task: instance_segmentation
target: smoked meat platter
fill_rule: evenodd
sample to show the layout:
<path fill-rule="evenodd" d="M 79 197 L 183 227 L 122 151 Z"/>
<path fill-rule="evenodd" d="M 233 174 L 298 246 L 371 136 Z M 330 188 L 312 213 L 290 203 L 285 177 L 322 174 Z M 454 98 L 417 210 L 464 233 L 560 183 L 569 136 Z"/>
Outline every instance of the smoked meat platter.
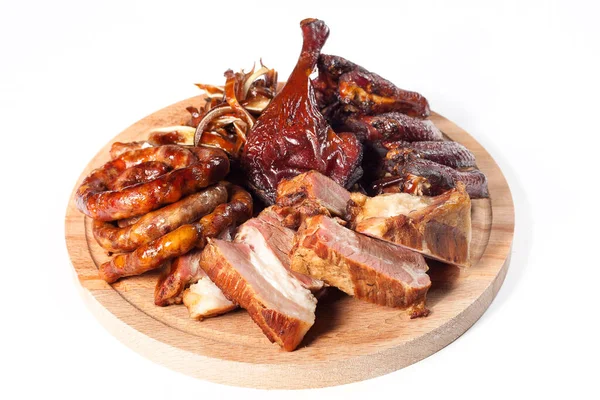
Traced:
<path fill-rule="evenodd" d="M 187 308 L 181 304 L 162 308 L 153 304 L 153 292 L 160 270 L 121 280 L 111 285 L 98 277 L 98 266 L 110 258 L 95 241 L 91 229 L 92 221 L 77 210 L 72 194 L 66 213 L 65 224 L 66 245 L 86 304 L 107 330 L 132 349 L 157 363 L 200 379 L 236 386 L 272 389 L 292 389 L 326 387 L 368 379 L 386 374 L 410 365 L 436 352 L 455 340 L 477 321 L 489 306 L 502 285 L 508 269 L 514 228 L 514 205 L 508 185 L 499 167 L 487 152 L 472 136 L 444 117 L 432 112 L 430 118 L 447 137 L 462 144 L 475 154 L 478 166 L 488 179 L 490 198 L 472 200 L 472 267 L 465 269 L 431 262 L 429 273 L 433 284 L 427 295 L 427 305 L 432 313 L 425 318 L 410 319 L 398 310 L 360 301 L 333 290 L 318 302 L 316 321 L 296 351 L 286 352 L 268 340 L 243 309 L 199 322 L 189 318 Z M 123 131 L 97 153 L 81 174 L 74 190 L 89 173 L 109 160 L 110 145 L 115 141 L 125 142 L 145 139 L 151 129 L 163 126 L 182 125 L 190 118 L 186 106 L 203 104 L 202 95 L 171 105 L 144 118 Z"/>

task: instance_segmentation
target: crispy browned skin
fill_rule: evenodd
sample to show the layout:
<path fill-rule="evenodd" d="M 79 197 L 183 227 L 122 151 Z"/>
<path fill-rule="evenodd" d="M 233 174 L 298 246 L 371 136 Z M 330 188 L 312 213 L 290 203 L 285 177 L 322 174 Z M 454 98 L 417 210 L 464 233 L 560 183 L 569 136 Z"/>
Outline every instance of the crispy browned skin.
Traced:
<path fill-rule="evenodd" d="M 117 191 L 129 186 L 149 182 L 170 171 L 171 169 L 169 166 L 161 162 L 155 161 L 148 161 L 132 167 L 125 170 L 111 182 L 107 186 L 110 191 Z"/>
<path fill-rule="evenodd" d="M 303 199 L 291 205 L 280 205 L 276 204 L 268 208 L 278 217 L 278 218 L 283 226 L 289 229 L 297 230 L 306 218 L 317 215 L 323 215 L 332 216 L 326 208 L 311 200 L 307 199 Z"/>
<path fill-rule="evenodd" d="M 99 269 L 100 277 L 110 283 L 122 277 L 142 274 L 147 271 L 156 269 L 166 261 L 186 253 L 194 248 L 203 248 L 208 238 L 217 236 L 224 230 L 233 225 L 241 223 L 252 216 L 252 198 L 249 193 L 238 186 L 230 185 L 230 199 L 228 203 L 219 205 L 212 213 L 202 217 L 197 223 L 183 225 L 159 238 L 141 246 L 131 253 L 117 255 L 112 260 L 101 265 Z"/>
<path fill-rule="evenodd" d="M 225 153 L 219 149 L 201 148 L 185 148 L 174 145 L 158 146 L 126 152 L 92 172 L 83 182 L 76 192 L 76 204 L 79 210 L 88 216 L 98 220 L 107 221 L 122 219 L 145 214 L 163 205 L 172 203 L 189 194 L 222 180 L 229 171 L 229 161 Z M 112 191 L 107 188 L 117 177 L 127 169 L 148 161 L 162 162 L 174 170 L 151 181 L 127 187 L 118 191 Z"/>
<path fill-rule="evenodd" d="M 310 327 L 305 321 L 285 314 L 274 308 L 268 307 L 262 300 L 256 289 L 238 270 L 238 265 L 232 265 L 224 251 L 230 250 L 230 253 L 236 253 L 240 249 L 250 251 L 248 246 L 242 243 L 229 243 L 216 240 L 209 242 L 202 254 L 200 263 L 201 267 L 229 300 L 239 305 L 246 310 L 253 320 L 261 329 L 270 341 L 279 344 L 285 351 L 293 351 L 298 345 Z M 273 291 L 273 295 L 280 295 Z"/>
<path fill-rule="evenodd" d="M 382 146 L 388 150 L 384 162 L 388 167 L 393 169 L 404 157 L 404 149 L 412 150 L 418 157 L 425 159 L 456 169 L 476 168 L 476 162 L 474 154 L 464 146 L 457 142 L 451 141 L 425 141 L 417 142 L 395 141 L 382 142 Z"/>
<path fill-rule="evenodd" d="M 190 195 L 176 202 L 144 215 L 135 224 L 120 228 L 109 222 L 94 220 L 93 234 L 99 244 L 105 249 L 112 252 L 125 252 L 132 251 L 142 245 L 160 237 L 182 225 L 191 223 L 214 210 L 218 205 L 227 201 L 227 190 L 225 184 L 218 184 Z"/>
<path fill-rule="evenodd" d="M 424 120 L 416 118 L 397 112 L 390 112 L 376 115 L 351 115 L 342 122 L 343 129 L 354 133 L 362 142 L 375 142 L 381 140 L 402 140 L 411 142 L 420 141 L 439 141 L 443 140 L 443 133 L 429 120 Z"/>
<path fill-rule="evenodd" d="M 380 181 L 375 181 L 374 186 L 379 193 L 386 192 L 404 192 L 418 195 L 435 196 L 439 195 L 450 189 L 455 188 L 458 182 L 464 183 L 468 194 L 472 199 L 483 198 L 488 198 L 489 194 L 486 176 L 479 170 L 459 171 L 444 165 L 428 160 L 416 157 L 409 156 L 409 158 L 402 161 L 394 166 L 390 166 L 388 170 L 393 171 L 390 178 L 384 178 Z"/>
<path fill-rule="evenodd" d="M 141 219 L 144 216 L 136 216 L 138 217 L 133 217 L 116 221 L 118 227 L 121 228 L 126 227 L 132 225 Z"/>
<path fill-rule="evenodd" d="M 284 88 L 269 104 L 248 135 L 246 144 L 241 159 L 243 167 L 247 173 L 249 182 L 255 190 L 269 205 L 274 203 L 277 184 L 283 179 L 292 177 L 308 170 L 317 170 L 343 186 L 352 185 L 362 174 L 360 163 L 362 156 L 362 147 L 354 135 L 349 133 L 337 134 L 333 131 L 319 110 L 309 76 L 316 64 L 320 51 L 328 36 L 329 31 L 323 20 L 307 19 L 301 22 L 304 41 L 300 57 Z"/>
<path fill-rule="evenodd" d="M 313 83 L 318 94 L 321 107 L 328 107 L 341 108 L 342 114 L 354 113 L 365 115 L 378 114 L 393 111 L 397 111 L 410 116 L 420 118 L 426 118 L 430 113 L 429 105 L 425 97 L 418 93 L 404 90 L 397 87 L 389 81 L 376 74 L 341 57 L 331 55 L 321 54 L 318 61 L 319 76 L 315 79 Z"/>
<path fill-rule="evenodd" d="M 458 181 L 457 187 L 435 197 L 427 199 L 428 205 L 421 209 L 412 211 L 406 215 L 383 217 L 372 216 L 365 218 L 362 212 L 368 197 L 354 192 L 348 207 L 348 215 L 352 228 L 358 232 L 404 246 L 417 251 L 427 256 L 449 263 L 466 267 L 470 266 L 471 216 L 471 201 L 463 183 Z M 381 199 L 385 199 L 386 195 L 382 195 Z"/>

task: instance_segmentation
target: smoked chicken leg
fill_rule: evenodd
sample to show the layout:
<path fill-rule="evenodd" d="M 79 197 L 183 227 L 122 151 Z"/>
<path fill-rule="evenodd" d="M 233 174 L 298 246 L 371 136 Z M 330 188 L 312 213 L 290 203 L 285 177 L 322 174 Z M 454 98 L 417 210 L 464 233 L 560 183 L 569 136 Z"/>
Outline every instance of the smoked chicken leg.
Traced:
<path fill-rule="evenodd" d="M 342 186 L 350 187 L 363 174 L 360 165 L 362 157 L 362 147 L 354 135 L 350 133 L 336 134 L 320 112 L 316 102 L 315 94 L 309 77 L 316 65 L 321 49 L 329 34 L 329 30 L 323 21 L 315 19 L 306 19 L 301 22 L 304 41 L 300 57 L 284 88 L 270 103 L 249 133 L 242 157 L 242 165 L 248 175 L 249 184 L 262 199 L 271 205 L 275 201 L 277 184 L 283 179 L 290 178 L 310 170 L 316 170 L 329 177 Z"/>

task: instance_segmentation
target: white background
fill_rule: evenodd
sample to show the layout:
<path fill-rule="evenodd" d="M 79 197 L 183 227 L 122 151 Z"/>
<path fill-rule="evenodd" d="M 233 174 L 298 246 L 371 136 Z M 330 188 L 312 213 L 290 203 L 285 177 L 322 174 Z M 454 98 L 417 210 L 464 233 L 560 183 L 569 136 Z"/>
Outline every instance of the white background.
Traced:
<path fill-rule="evenodd" d="M 326 5 L 325 1 L 285 3 L 213 1 L 209 2 L 56 2 L 0 1 L 0 109 L 2 270 L 0 275 L 3 310 L 0 325 L 0 398 L 189 398 L 280 398 L 388 396 L 394 398 L 520 398 L 527 396 L 598 398 L 598 256 L 598 185 L 600 33 L 597 2 L 396 2 L 394 6 L 374 0 Z M 405 88 L 422 92 L 434 109 L 471 133 L 495 157 L 510 183 L 516 207 L 516 231 L 512 262 L 504 285 L 488 311 L 466 334 L 437 354 L 403 370 L 368 381 L 328 389 L 280 393 L 236 388 L 199 381 L 150 362 L 116 340 L 97 322 L 81 301 L 63 240 L 63 220 L 67 202 L 78 175 L 100 147 L 133 122 L 162 107 L 199 93 L 193 82 L 221 83 L 224 69 L 248 68 L 260 57 L 285 80 L 295 63 L 302 43 L 298 22 L 309 15 L 326 20 L 332 32 L 323 52 L 343 55 Z"/>

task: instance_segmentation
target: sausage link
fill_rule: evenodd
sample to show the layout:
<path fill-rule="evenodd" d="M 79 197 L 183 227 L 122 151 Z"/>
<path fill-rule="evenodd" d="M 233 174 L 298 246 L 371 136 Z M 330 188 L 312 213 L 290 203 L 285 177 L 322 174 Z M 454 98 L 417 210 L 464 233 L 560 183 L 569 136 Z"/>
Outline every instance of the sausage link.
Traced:
<path fill-rule="evenodd" d="M 199 266 L 199 260 L 203 249 L 196 248 L 185 254 L 174 259 L 158 280 L 155 289 L 155 304 L 159 306 L 164 306 L 181 303 L 184 290 L 190 285 L 197 282 L 201 277 L 206 276 L 205 272 Z M 218 235 L 219 239 L 228 241 L 232 241 L 235 229 L 233 226 L 229 226 Z"/>
<path fill-rule="evenodd" d="M 94 171 L 83 181 L 76 194 L 76 204 L 79 210 L 88 216 L 98 220 L 109 221 L 132 217 L 145 214 L 163 205 L 175 202 L 183 197 L 219 181 L 225 177 L 229 171 L 229 160 L 222 150 L 211 148 L 185 148 L 174 145 L 166 145 L 127 152 Z M 119 191 L 112 191 L 107 188 L 117 177 L 127 169 L 148 161 L 157 161 L 162 162 L 174 170 L 149 182 L 127 187 Z"/>
<path fill-rule="evenodd" d="M 142 245 L 160 237 L 184 224 L 189 224 L 197 220 L 201 217 L 213 211 L 218 205 L 227 201 L 227 190 L 225 185 L 219 184 L 188 196 L 183 199 L 147 214 L 142 217 L 135 223 L 126 227 L 120 228 L 110 222 L 100 221 L 94 221 L 93 234 L 100 246 L 109 251 L 116 252 L 125 252 L 132 251 Z"/>
<path fill-rule="evenodd" d="M 170 171 L 170 168 L 164 163 L 156 161 L 148 161 L 127 169 L 117 176 L 114 181 L 108 184 L 107 188 L 112 191 L 117 191 L 129 186 L 137 184 L 149 182 Z"/>
<path fill-rule="evenodd" d="M 123 219 L 116 221 L 119 228 L 121 228 L 133 225 L 134 224 L 142 218 L 144 216 L 138 216 L 134 217 Z"/>
<path fill-rule="evenodd" d="M 227 229 L 238 225 L 252 217 L 253 207 L 253 201 L 251 195 L 241 187 L 236 185 L 229 185 L 229 202 L 224 204 L 217 206 L 213 212 L 200 219 L 196 224 L 201 234 L 200 240 L 197 244 L 197 247 L 202 248 L 206 245 L 207 239 L 217 237 Z"/>
<path fill-rule="evenodd" d="M 252 216 L 252 196 L 239 186 L 229 185 L 230 197 L 228 203 L 217 206 L 213 212 L 203 217 L 197 222 L 193 224 L 183 225 L 159 238 L 140 247 L 131 253 L 117 255 L 112 260 L 101 265 L 99 271 L 101 278 L 111 283 L 122 277 L 136 275 L 155 269 L 168 260 L 186 253 L 195 247 L 202 249 L 206 244 L 208 238 L 217 236 L 223 231 L 229 227 L 243 222 Z"/>
<path fill-rule="evenodd" d="M 99 269 L 99 276 L 110 284 L 122 277 L 137 275 L 157 268 L 165 262 L 170 259 L 186 253 L 193 248 L 200 237 L 198 230 L 194 224 L 188 224 L 180 227 L 153 241 L 141 246 L 133 252 L 120 254 L 116 255 L 112 260 L 101 265 Z"/>

